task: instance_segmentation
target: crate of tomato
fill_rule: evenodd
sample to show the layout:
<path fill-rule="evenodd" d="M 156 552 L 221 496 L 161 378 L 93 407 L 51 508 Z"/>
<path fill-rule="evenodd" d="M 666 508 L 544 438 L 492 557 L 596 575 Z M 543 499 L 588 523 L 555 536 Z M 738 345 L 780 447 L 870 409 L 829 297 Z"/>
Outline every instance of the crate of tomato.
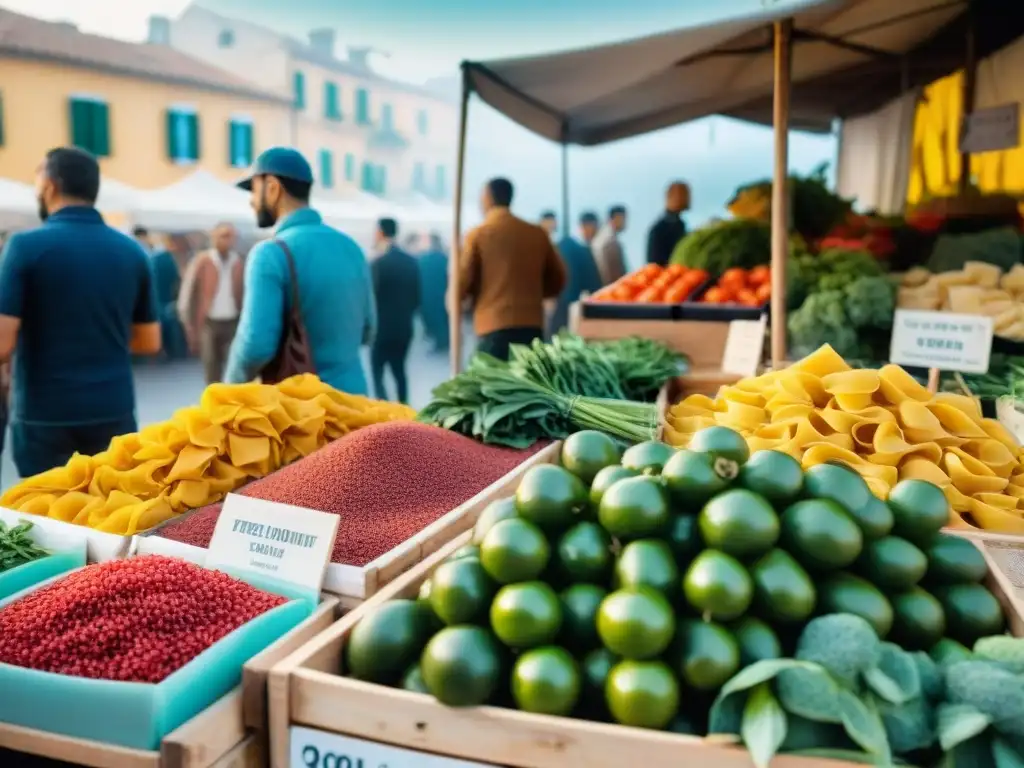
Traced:
<path fill-rule="evenodd" d="M 649 265 L 628 274 L 585 299 L 582 303 L 583 317 L 598 319 L 679 319 L 682 303 L 698 294 L 708 281 L 708 273 L 703 270 L 688 268 L 678 264 L 664 267 L 654 264 Z"/>
<path fill-rule="evenodd" d="M 725 321 L 759 318 L 767 309 L 770 299 L 770 269 L 766 264 L 749 269 L 729 268 L 715 281 L 708 282 L 705 287 L 681 306 L 681 319 L 692 320 Z"/>

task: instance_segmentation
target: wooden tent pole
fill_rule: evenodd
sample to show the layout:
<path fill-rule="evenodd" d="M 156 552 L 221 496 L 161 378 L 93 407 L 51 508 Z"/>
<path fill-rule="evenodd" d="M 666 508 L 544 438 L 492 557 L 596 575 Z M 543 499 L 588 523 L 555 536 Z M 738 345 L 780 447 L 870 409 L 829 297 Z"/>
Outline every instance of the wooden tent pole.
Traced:
<path fill-rule="evenodd" d="M 449 262 L 449 288 L 448 292 L 450 339 L 450 359 L 452 376 L 457 375 L 461 370 L 463 357 L 462 352 L 462 308 L 459 264 L 460 265 L 462 237 L 462 219 L 468 108 L 470 90 L 467 70 L 462 70 L 462 90 L 459 123 L 454 198 L 453 229 Z"/>
<path fill-rule="evenodd" d="M 569 183 L 568 143 L 563 142 L 561 148 L 562 192 L 562 231 L 563 237 L 569 238 L 571 230 L 570 224 Z"/>
<path fill-rule="evenodd" d="M 774 143 L 774 167 L 771 210 L 771 355 L 773 369 L 785 365 L 787 355 L 786 342 L 786 268 L 789 249 L 789 239 L 790 199 L 788 177 L 788 132 L 789 126 L 793 19 L 788 19 L 774 23 L 774 84 L 773 107 Z"/>
<path fill-rule="evenodd" d="M 963 73 L 963 82 L 960 138 L 962 142 L 968 119 L 974 110 L 976 94 L 977 69 L 976 48 L 975 18 L 972 10 L 971 3 L 968 3 L 965 54 L 965 59 Z M 958 182 L 958 189 L 960 194 L 966 193 L 971 183 L 971 155 L 965 151 L 960 153 L 960 174 Z"/>

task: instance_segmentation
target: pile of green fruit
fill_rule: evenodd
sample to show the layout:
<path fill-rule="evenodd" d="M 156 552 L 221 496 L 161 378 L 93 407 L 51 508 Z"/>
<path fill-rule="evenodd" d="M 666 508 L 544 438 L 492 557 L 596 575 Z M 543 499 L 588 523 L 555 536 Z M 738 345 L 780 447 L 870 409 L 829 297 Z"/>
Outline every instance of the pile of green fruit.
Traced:
<path fill-rule="evenodd" d="M 700 735 L 707 734 L 713 704 L 721 717 L 722 701 L 755 686 L 741 680 L 758 663 L 791 664 L 815 621 L 840 618 L 867 629 L 872 648 L 883 641 L 902 651 L 962 650 L 1005 629 L 1000 603 L 981 583 L 987 572 L 985 560 L 970 541 L 939 534 L 950 514 L 944 494 L 933 484 L 908 479 L 894 486 L 888 503 L 873 496 L 858 473 L 834 463 L 803 469 L 793 457 L 770 449 L 750 455 L 742 435 L 720 426 L 696 433 L 685 451 L 652 440 L 621 451 L 612 439 L 596 431 L 577 432 L 563 443 L 560 465 L 538 465 L 524 474 L 514 497 L 495 502 L 483 511 L 469 543 L 436 568 L 423 584 L 417 599 L 392 600 L 368 614 L 353 628 L 345 652 L 346 673 L 360 679 L 426 693 L 451 706 L 497 705 L 550 715 L 571 716 Z M 756 687 L 761 705 L 774 694 Z M 771 751 L 788 750 L 781 740 Z"/>

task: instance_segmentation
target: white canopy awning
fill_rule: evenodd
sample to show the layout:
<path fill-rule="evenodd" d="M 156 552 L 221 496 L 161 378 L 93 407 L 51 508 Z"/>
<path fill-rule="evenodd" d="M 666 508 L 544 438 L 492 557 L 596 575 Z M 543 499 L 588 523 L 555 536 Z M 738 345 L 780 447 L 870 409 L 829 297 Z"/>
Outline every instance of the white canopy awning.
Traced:
<path fill-rule="evenodd" d="M 255 224 L 255 216 L 249 204 L 248 193 L 227 182 L 222 181 L 206 171 L 198 170 L 186 177 L 163 188 L 139 192 L 134 205 L 130 211 L 135 222 L 156 229 L 178 229 L 199 230 L 209 228 L 224 220 L 251 229 Z"/>
<path fill-rule="evenodd" d="M 843 95 L 841 79 L 856 73 L 862 86 L 866 68 L 873 69 L 875 81 L 898 87 L 904 62 L 917 71 L 920 62 L 903 58 L 964 13 L 968 0 L 809 0 L 775 4 L 756 14 L 611 45 L 550 55 L 463 64 L 467 85 L 489 105 L 526 128 L 552 141 L 595 146 L 718 113 L 770 123 L 771 96 L 774 85 L 771 22 L 794 18 L 791 127 L 827 130 Z M 810 88 L 810 97 L 802 98 L 801 86 Z M 962 43 L 953 53 L 962 58 Z"/>

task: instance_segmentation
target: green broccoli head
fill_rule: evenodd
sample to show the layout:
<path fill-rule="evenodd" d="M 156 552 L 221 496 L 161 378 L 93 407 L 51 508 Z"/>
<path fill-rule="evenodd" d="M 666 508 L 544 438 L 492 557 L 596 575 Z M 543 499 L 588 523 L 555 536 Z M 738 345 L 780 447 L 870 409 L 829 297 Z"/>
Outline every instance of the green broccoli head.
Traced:
<path fill-rule="evenodd" d="M 795 657 L 800 660 L 817 663 L 826 669 L 839 681 L 851 687 L 857 686 L 862 673 L 878 664 L 880 652 L 880 640 L 868 622 L 859 616 L 840 613 L 826 615 L 813 620 L 806 625 L 798 641 Z"/>
<path fill-rule="evenodd" d="M 895 285 L 885 276 L 866 276 L 857 278 L 845 286 L 844 308 L 853 325 L 858 328 L 888 328 L 892 326 L 895 304 Z"/>
<path fill-rule="evenodd" d="M 854 356 L 858 348 L 858 336 L 844 310 L 844 294 L 839 291 L 826 291 L 810 295 L 800 308 L 790 314 L 787 320 L 787 328 L 794 353 L 800 355 L 812 352 L 828 342 L 841 356 Z"/>
<path fill-rule="evenodd" d="M 1002 636 L 993 636 L 979 639 L 975 644 L 973 650 L 975 655 L 983 659 L 994 661 L 1007 670 L 1018 675 L 1024 674 L 1024 638 L 1018 638 L 1004 635 Z"/>
<path fill-rule="evenodd" d="M 946 698 L 954 703 L 971 705 L 991 718 L 996 729 L 1012 735 L 1024 736 L 1024 678 L 1008 671 L 995 662 L 982 660 L 968 660 L 952 664 L 945 671 Z"/>
<path fill-rule="evenodd" d="M 943 677 L 938 665 L 928 654 L 922 651 L 917 651 L 910 654 L 916 664 L 921 685 L 922 694 L 931 701 L 936 701 L 942 696 L 943 688 Z"/>
<path fill-rule="evenodd" d="M 934 711 L 928 702 L 922 697 L 917 697 L 897 706 L 884 700 L 877 700 L 877 707 L 887 734 L 891 749 L 896 755 L 904 755 L 930 747 L 935 742 L 936 736 Z"/>

